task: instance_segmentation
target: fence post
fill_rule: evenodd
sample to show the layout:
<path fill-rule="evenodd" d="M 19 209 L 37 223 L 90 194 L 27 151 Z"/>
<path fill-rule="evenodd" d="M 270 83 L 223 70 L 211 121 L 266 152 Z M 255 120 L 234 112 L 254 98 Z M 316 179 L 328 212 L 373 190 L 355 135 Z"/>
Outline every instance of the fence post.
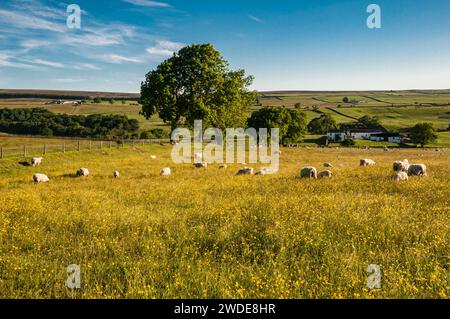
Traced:
<path fill-rule="evenodd" d="M 3 147 L 0 147 L 0 158 L 3 159 L 4 157 Z"/>
<path fill-rule="evenodd" d="M 104 149 L 103 148 L 103 143 L 104 142 L 100 141 L 100 150 Z"/>
<path fill-rule="evenodd" d="M 65 142 L 63 142 L 62 150 L 64 154 L 66 151 Z"/>
<path fill-rule="evenodd" d="M 27 152 L 26 145 L 24 145 L 23 152 L 25 158 L 27 156 Z"/>
<path fill-rule="evenodd" d="M 80 150 L 80 141 L 78 141 L 78 147 L 77 148 L 79 152 Z"/>
<path fill-rule="evenodd" d="M 89 141 L 89 151 L 93 150 L 92 149 L 92 141 Z"/>
<path fill-rule="evenodd" d="M 44 148 L 43 153 L 45 156 L 46 152 L 46 144 L 44 144 Z"/>

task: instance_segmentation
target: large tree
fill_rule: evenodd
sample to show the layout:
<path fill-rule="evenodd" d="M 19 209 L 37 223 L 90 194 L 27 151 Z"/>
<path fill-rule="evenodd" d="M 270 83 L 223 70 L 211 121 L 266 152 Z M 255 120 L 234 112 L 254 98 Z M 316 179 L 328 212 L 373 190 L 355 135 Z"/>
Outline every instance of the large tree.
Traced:
<path fill-rule="evenodd" d="M 283 143 L 294 143 L 300 141 L 300 140 L 306 132 L 306 114 L 296 109 L 288 109 L 280 107 L 277 108 L 273 107 L 264 107 L 252 113 L 251 117 L 247 120 L 247 126 L 257 129 L 262 128 L 267 128 L 270 135 L 270 128 L 278 128 L 280 140 Z"/>
<path fill-rule="evenodd" d="M 323 134 L 330 130 L 334 130 L 338 127 L 336 122 L 333 117 L 329 114 L 325 113 L 321 115 L 321 116 L 310 121 L 308 125 L 308 129 L 311 133 L 316 134 Z"/>
<path fill-rule="evenodd" d="M 427 144 L 428 144 L 432 143 L 436 141 L 438 137 L 436 133 L 436 131 L 432 123 L 418 123 L 412 128 L 410 133 L 411 141 L 415 144 L 417 144 L 423 147 Z"/>
<path fill-rule="evenodd" d="M 232 71 L 219 52 L 210 44 L 203 44 L 184 47 L 170 58 L 161 63 L 156 69 L 148 73 L 145 80 L 141 85 L 141 95 L 142 113 L 147 119 L 157 113 L 164 122 L 170 124 L 173 129 L 179 126 L 192 127 L 194 120 L 203 119 L 203 127 L 216 127 L 222 129 L 229 127 L 243 127 L 245 123 L 247 110 L 256 100 L 256 94 L 248 89 L 253 80 L 253 76 L 245 76 L 245 70 Z"/>

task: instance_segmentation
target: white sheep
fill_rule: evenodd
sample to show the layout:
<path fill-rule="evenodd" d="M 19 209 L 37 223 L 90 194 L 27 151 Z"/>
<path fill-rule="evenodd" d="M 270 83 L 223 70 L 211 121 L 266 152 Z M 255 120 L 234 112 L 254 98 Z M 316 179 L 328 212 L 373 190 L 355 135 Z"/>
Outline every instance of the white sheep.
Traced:
<path fill-rule="evenodd" d="M 300 170 L 300 177 L 305 178 L 311 178 L 316 179 L 317 177 L 317 169 L 314 167 L 305 167 Z"/>
<path fill-rule="evenodd" d="M 49 182 L 49 179 L 47 175 L 39 173 L 37 173 L 33 175 L 33 181 L 36 183 L 44 183 Z"/>
<path fill-rule="evenodd" d="M 360 166 L 371 166 L 375 165 L 375 161 L 374 161 L 370 159 L 360 159 Z"/>
<path fill-rule="evenodd" d="M 160 174 L 162 176 L 167 176 L 171 175 L 171 169 L 168 167 L 164 167 L 166 168 L 161 169 Z"/>
<path fill-rule="evenodd" d="M 150 158 L 154 160 L 156 159 L 156 156 L 155 155 L 151 155 Z"/>
<path fill-rule="evenodd" d="M 272 169 L 267 167 L 265 167 L 263 168 L 254 175 L 269 175 L 274 173 Z"/>
<path fill-rule="evenodd" d="M 114 178 L 118 178 L 120 175 L 118 171 L 116 169 L 113 173 Z"/>
<path fill-rule="evenodd" d="M 245 168 L 238 170 L 239 171 L 235 174 L 238 175 L 253 175 L 254 171 L 254 169 L 253 168 L 245 167 Z"/>
<path fill-rule="evenodd" d="M 328 162 L 326 162 L 322 165 L 325 167 L 332 167 L 334 166 L 330 163 Z"/>
<path fill-rule="evenodd" d="M 82 177 L 84 176 L 85 177 L 89 176 L 90 174 L 89 170 L 86 168 L 80 168 L 76 173 L 77 176 Z"/>
<path fill-rule="evenodd" d="M 326 171 L 323 171 L 318 174 L 318 178 L 332 177 L 333 175 L 332 171 L 328 170 L 324 170 Z"/>
<path fill-rule="evenodd" d="M 401 161 L 395 161 L 393 164 L 393 168 L 394 172 L 407 172 L 409 168 L 410 165 L 408 160 L 406 159 L 405 159 Z"/>
<path fill-rule="evenodd" d="M 402 181 L 408 181 L 408 174 L 406 172 L 402 171 L 396 171 L 392 177 L 392 180 L 397 182 Z"/>
<path fill-rule="evenodd" d="M 31 161 L 32 162 L 32 166 L 35 167 L 39 166 L 40 165 L 41 165 L 43 158 L 41 157 L 33 157 Z"/>
<path fill-rule="evenodd" d="M 225 164 L 222 164 L 218 167 L 221 169 L 226 169 L 229 167 Z"/>
<path fill-rule="evenodd" d="M 194 163 L 193 165 L 197 168 L 205 168 L 209 165 L 208 164 L 207 162 L 203 162 L 199 163 Z"/>
<path fill-rule="evenodd" d="M 409 176 L 415 175 L 420 176 L 427 176 L 427 172 L 426 171 L 427 169 L 425 164 L 413 164 L 409 166 L 408 173 Z"/>

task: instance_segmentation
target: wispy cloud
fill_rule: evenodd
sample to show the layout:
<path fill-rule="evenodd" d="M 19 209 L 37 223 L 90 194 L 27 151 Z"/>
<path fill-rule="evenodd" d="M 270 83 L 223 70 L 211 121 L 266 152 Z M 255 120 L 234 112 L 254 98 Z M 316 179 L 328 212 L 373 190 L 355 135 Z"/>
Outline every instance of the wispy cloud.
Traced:
<path fill-rule="evenodd" d="M 97 70 L 101 70 L 101 68 L 93 64 L 87 63 L 80 63 L 75 65 L 74 64 L 73 68 L 79 70 L 92 70 L 96 71 Z"/>
<path fill-rule="evenodd" d="M 86 81 L 86 79 L 80 78 L 56 78 L 51 80 L 52 82 L 61 83 L 77 83 L 81 82 Z"/>
<path fill-rule="evenodd" d="M 250 14 L 246 15 L 248 16 L 248 18 L 256 22 L 260 23 L 264 23 L 264 20 L 260 19 L 260 18 Z"/>
<path fill-rule="evenodd" d="M 153 1 L 145 0 L 121 0 L 124 2 L 132 4 L 139 6 L 152 7 L 173 7 L 169 4 L 164 2 Z"/>
<path fill-rule="evenodd" d="M 0 51 L 0 67 L 17 68 L 22 69 L 35 70 L 39 70 L 40 68 L 33 65 L 28 64 L 19 62 L 12 60 L 15 58 L 9 54 L 10 53 Z"/>
<path fill-rule="evenodd" d="M 119 64 L 127 62 L 132 63 L 141 63 L 142 61 L 140 58 L 136 57 L 127 57 L 122 55 L 116 54 L 103 54 L 105 55 L 100 55 L 96 57 L 100 60 L 108 63 Z"/>
<path fill-rule="evenodd" d="M 10 27 L 15 27 L 20 29 L 24 29 L 43 30 L 57 32 L 63 32 L 67 30 L 65 24 L 53 22 L 36 16 L 15 11 L 0 9 L 0 21 Z"/>
<path fill-rule="evenodd" d="M 55 68 L 64 68 L 64 66 L 62 63 L 51 61 L 40 59 L 34 59 L 27 61 L 30 63 L 35 64 L 52 67 Z"/>
<path fill-rule="evenodd" d="M 26 39 L 28 40 L 24 40 L 20 43 L 21 47 L 25 48 L 26 49 L 32 49 L 47 46 L 51 44 L 49 41 L 44 40 L 30 39 Z"/>
<path fill-rule="evenodd" d="M 146 50 L 150 55 L 161 56 L 169 56 L 173 55 L 173 53 L 179 50 L 186 45 L 183 44 L 178 42 L 174 42 L 166 40 L 160 40 L 155 46 L 147 48 Z"/>

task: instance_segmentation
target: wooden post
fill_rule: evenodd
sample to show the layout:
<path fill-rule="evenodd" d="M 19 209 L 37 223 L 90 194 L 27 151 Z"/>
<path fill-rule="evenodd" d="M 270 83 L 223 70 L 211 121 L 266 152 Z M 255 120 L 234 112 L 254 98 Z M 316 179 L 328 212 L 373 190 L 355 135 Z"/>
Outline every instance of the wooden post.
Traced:
<path fill-rule="evenodd" d="M 27 156 L 27 152 L 26 145 L 24 145 L 23 152 L 25 158 Z"/>
<path fill-rule="evenodd" d="M 92 149 L 92 141 L 89 141 L 89 151 L 93 150 Z"/>
<path fill-rule="evenodd" d="M 103 148 L 103 143 L 104 142 L 100 141 L 100 150 L 104 149 Z"/>
<path fill-rule="evenodd" d="M 46 152 L 46 144 L 44 144 L 44 148 L 43 153 L 45 156 Z"/>
<path fill-rule="evenodd" d="M 63 142 L 62 150 L 64 154 L 66 151 L 66 149 L 65 142 Z"/>
<path fill-rule="evenodd" d="M 3 159 L 4 157 L 3 147 L 0 147 L 0 158 Z"/>
<path fill-rule="evenodd" d="M 80 151 L 80 141 L 78 141 L 78 151 Z"/>

